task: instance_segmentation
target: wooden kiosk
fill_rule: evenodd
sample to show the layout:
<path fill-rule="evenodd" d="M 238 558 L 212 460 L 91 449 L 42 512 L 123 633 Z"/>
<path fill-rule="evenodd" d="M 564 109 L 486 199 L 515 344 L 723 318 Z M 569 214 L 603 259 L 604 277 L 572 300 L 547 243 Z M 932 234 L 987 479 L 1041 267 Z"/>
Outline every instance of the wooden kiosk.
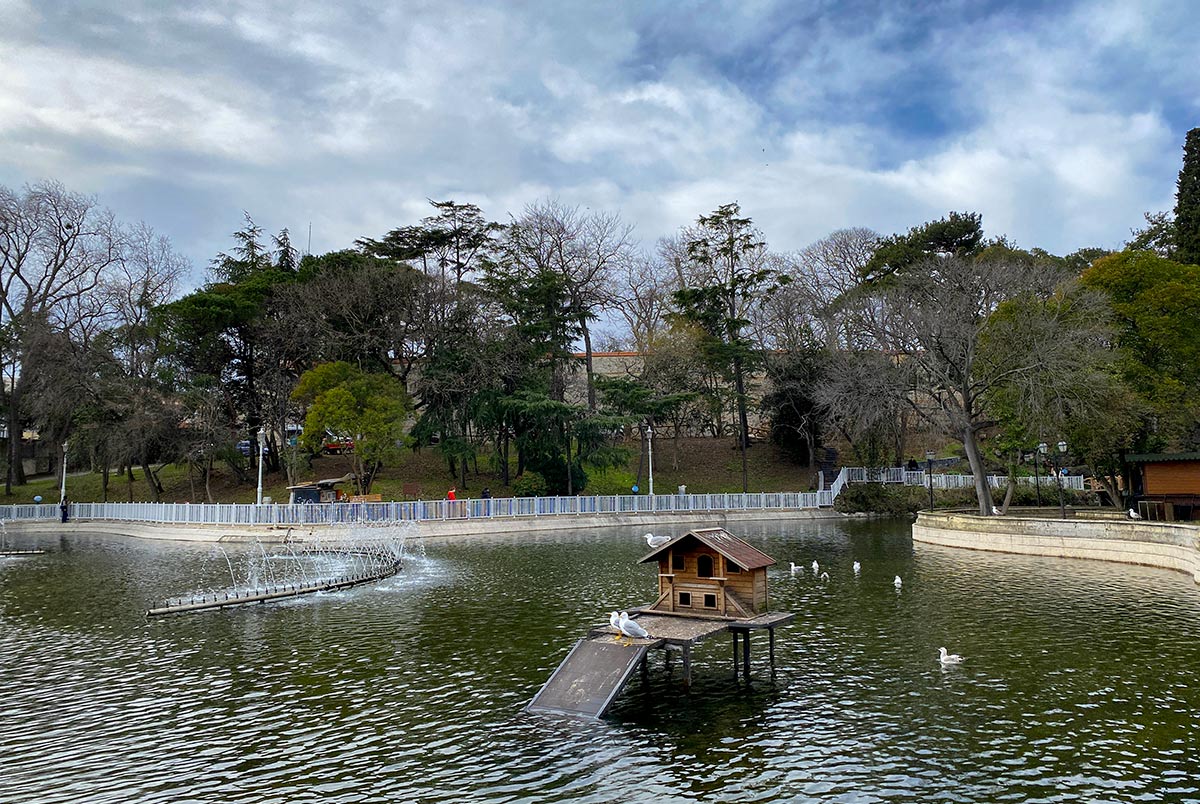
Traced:
<path fill-rule="evenodd" d="M 578 641 L 528 706 L 528 710 L 589 717 L 601 717 L 639 666 L 646 674 L 648 651 L 657 647 L 666 653 L 668 664 L 671 650 L 681 653 L 684 685 L 691 686 L 691 648 L 705 639 L 728 630 L 733 637 L 734 675 L 750 679 L 750 632 L 763 629 L 769 633 L 770 661 L 774 667 L 774 629 L 794 621 L 794 613 L 768 611 L 767 568 L 777 562 L 725 529 L 717 527 L 690 530 L 647 554 L 638 563 L 658 563 L 658 596 L 652 604 L 628 611 L 649 634 L 649 638 L 617 642 L 611 625 L 598 626 Z"/>

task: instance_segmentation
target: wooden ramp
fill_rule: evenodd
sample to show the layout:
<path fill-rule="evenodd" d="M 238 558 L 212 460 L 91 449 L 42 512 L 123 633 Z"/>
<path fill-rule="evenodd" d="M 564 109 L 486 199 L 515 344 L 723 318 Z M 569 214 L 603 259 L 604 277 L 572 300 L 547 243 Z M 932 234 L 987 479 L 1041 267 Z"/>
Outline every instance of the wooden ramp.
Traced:
<path fill-rule="evenodd" d="M 659 639 L 635 640 L 631 646 L 613 640 L 611 635 L 605 634 L 582 639 L 577 643 L 527 707 L 528 711 L 556 713 L 584 717 L 598 718 L 602 716 L 627 682 L 650 648 L 657 647 L 663 642 Z"/>

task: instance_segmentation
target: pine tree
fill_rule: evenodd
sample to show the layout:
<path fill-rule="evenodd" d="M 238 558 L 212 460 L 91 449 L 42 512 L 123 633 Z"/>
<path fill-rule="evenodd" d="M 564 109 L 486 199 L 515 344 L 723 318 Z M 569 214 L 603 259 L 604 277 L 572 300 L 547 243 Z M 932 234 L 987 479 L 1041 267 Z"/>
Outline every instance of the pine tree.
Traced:
<path fill-rule="evenodd" d="M 1175 260 L 1185 264 L 1200 264 L 1200 127 L 1188 131 L 1185 141 L 1183 165 L 1178 177 L 1175 213 L 1176 245 Z"/>

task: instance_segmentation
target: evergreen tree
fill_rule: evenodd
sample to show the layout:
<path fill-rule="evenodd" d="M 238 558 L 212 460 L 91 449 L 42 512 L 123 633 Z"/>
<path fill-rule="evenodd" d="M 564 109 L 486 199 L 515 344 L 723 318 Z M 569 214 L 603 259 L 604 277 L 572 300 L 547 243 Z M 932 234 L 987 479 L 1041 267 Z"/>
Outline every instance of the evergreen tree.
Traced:
<path fill-rule="evenodd" d="M 1177 180 L 1177 191 L 1175 211 L 1175 261 L 1187 264 L 1200 264 L 1200 126 L 1188 132 L 1185 139 L 1183 164 Z"/>

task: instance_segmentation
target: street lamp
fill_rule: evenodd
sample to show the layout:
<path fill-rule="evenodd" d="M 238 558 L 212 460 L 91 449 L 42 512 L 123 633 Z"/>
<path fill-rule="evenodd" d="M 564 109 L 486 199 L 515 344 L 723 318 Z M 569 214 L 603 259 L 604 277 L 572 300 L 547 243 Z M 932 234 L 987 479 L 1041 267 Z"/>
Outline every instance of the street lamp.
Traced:
<path fill-rule="evenodd" d="M 935 455 L 934 451 L 926 451 L 925 455 L 927 462 L 928 483 L 929 493 L 929 504 L 930 512 L 934 510 L 933 484 L 932 477 L 932 461 Z"/>
<path fill-rule="evenodd" d="M 1052 454 L 1052 460 L 1054 469 L 1059 501 L 1060 518 L 1065 518 L 1065 508 L 1063 499 L 1062 480 L 1061 475 L 1056 458 Z M 1065 441 L 1061 440 L 1056 444 L 1058 455 L 1065 456 L 1068 446 Z"/>
<path fill-rule="evenodd" d="M 1037 496 L 1037 503 L 1038 507 L 1042 507 L 1042 500 L 1040 492 L 1039 461 L 1039 455 L 1042 456 L 1041 460 L 1045 460 L 1045 456 L 1048 450 L 1048 445 L 1044 442 L 1040 442 L 1037 446 L 1034 456 L 1035 470 L 1035 484 Z"/>
<path fill-rule="evenodd" d="M 60 506 L 66 499 L 66 494 L 65 490 L 66 484 L 68 443 L 64 441 L 62 445 L 62 474 L 60 490 Z"/>
<path fill-rule="evenodd" d="M 266 447 L 266 437 L 264 429 L 260 428 L 257 435 L 258 449 L 258 472 L 257 495 L 257 504 L 261 505 L 263 496 L 263 457 Z"/>
<path fill-rule="evenodd" d="M 645 432 L 647 437 L 648 457 L 648 492 L 649 496 L 654 496 L 653 473 L 653 439 L 654 433 L 652 423 L 647 421 Z"/>

